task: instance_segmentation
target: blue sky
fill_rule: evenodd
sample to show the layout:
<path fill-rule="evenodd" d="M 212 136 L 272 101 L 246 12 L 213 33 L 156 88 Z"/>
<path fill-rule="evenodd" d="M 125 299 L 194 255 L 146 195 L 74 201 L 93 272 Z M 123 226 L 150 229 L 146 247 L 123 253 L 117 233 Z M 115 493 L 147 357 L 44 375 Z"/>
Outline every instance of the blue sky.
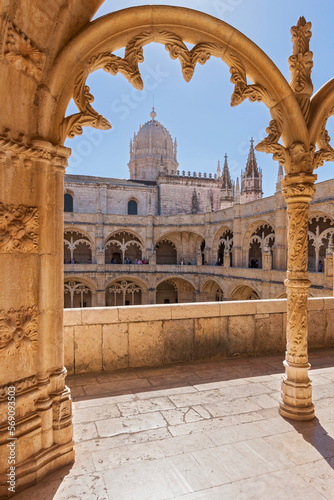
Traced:
<path fill-rule="evenodd" d="M 230 108 L 230 96 L 233 91 L 228 68 L 222 61 L 212 57 L 204 66 L 197 65 L 194 76 L 189 84 L 182 77 L 179 61 L 171 60 L 163 45 L 151 44 L 144 47 L 144 61 L 140 66 L 144 84 L 143 92 L 134 90 L 122 75 L 111 76 L 100 70 L 89 76 L 88 83 L 95 98 L 93 106 L 111 122 L 112 130 L 108 132 L 85 128 L 82 136 L 66 141 L 65 145 L 73 149 L 67 173 L 108 177 L 128 178 L 129 141 L 140 125 L 149 120 L 154 97 L 157 118 L 178 141 L 178 158 L 180 170 L 212 173 L 216 171 L 218 159 L 222 163 L 227 152 L 232 178 L 236 179 L 245 165 L 249 148 L 249 141 L 252 135 L 257 143 L 263 138 L 270 119 L 269 111 L 263 103 L 250 103 L 246 101 L 234 108 Z M 334 6 L 331 0 L 321 0 L 321 4 L 312 0 L 213 0 L 172 1 L 153 1 L 149 3 L 176 5 L 196 9 L 221 19 L 241 31 L 266 52 L 289 81 L 288 59 L 292 50 L 290 29 L 302 15 L 312 23 L 311 47 L 314 64 L 312 76 L 315 91 L 334 76 L 334 40 L 332 24 Z M 271 156 L 264 153 L 256 153 L 258 164 L 263 170 L 263 195 L 268 196 L 274 193 L 278 166 Z M 138 1 L 116 2 L 112 0 L 106 0 L 95 16 L 99 17 L 115 10 L 144 4 Z M 316 171 L 319 181 L 333 177 L 334 163 L 327 163 Z M 329 134 L 334 137 L 334 117 L 328 121 Z M 69 105 L 68 114 L 76 111 L 75 105 Z M 124 51 L 118 51 L 116 55 L 123 55 Z"/>

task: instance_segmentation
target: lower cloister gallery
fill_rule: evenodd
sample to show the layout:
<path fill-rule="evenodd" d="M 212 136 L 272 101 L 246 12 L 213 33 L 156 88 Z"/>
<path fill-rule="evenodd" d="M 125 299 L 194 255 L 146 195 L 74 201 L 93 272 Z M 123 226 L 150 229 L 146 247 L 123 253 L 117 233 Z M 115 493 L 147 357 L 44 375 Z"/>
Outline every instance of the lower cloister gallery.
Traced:
<path fill-rule="evenodd" d="M 1 181 L 0 216 L 0 254 L 2 277 L 0 292 L 0 497 L 43 498 L 59 498 L 150 498 L 279 498 L 280 482 L 295 481 L 292 492 L 306 492 L 306 498 L 331 498 L 332 491 L 321 485 L 320 476 L 333 482 L 333 435 L 326 409 L 333 409 L 331 350 L 314 353 L 317 368 L 315 394 L 313 398 L 308 349 L 334 348 L 333 263 L 334 241 L 333 180 L 316 184 L 315 170 L 334 157 L 326 125 L 334 110 L 334 78 L 314 93 L 312 79 L 311 24 L 301 17 L 292 29 L 292 54 L 289 58 L 290 84 L 269 57 L 256 44 L 227 23 L 202 12 L 175 6 L 147 5 L 120 10 L 92 20 L 104 0 L 62 0 L 30 3 L 5 1 L 0 4 L 0 159 Z M 120 74 L 138 90 L 144 89 L 140 68 L 146 44 L 160 43 L 180 67 L 186 83 L 195 77 L 196 66 L 216 57 L 229 67 L 233 107 L 247 100 L 264 105 L 271 111 L 266 137 L 255 145 L 252 139 L 240 180 L 231 178 L 227 154 L 214 175 L 184 171 L 177 161 L 177 142 L 158 120 L 156 110 L 130 141 L 129 180 L 64 174 L 72 151 L 64 145 L 66 139 L 81 135 L 84 127 L 108 130 L 111 123 L 94 109 L 87 77 L 99 68 L 113 76 Z M 257 162 L 256 151 L 272 154 L 277 166 L 277 184 L 274 196 L 262 197 L 262 171 Z M 283 452 L 290 440 L 315 462 L 312 471 L 298 468 L 300 456 Z M 243 481 L 258 474 L 267 486 L 252 497 Z M 146 466 L 119 470 L 119 464 L 133 461 L 136 453 Z M 141 487 L 141 475 L 159 478 Z M 90 453 L 99 445 L 109 458 Z M 176 436 L 196 433 L 197 438 L 175 440 Z M 66 114 L 71 99 L 77 108 L 73 114 Z M 59 469 L 48 486 L 47 477 Z M 306 478 L 315 473 L 320 483 Z M 164 468 L 175 472 L 166 479 Z M 162 460 L 147 468 L 147 461 Z"/>

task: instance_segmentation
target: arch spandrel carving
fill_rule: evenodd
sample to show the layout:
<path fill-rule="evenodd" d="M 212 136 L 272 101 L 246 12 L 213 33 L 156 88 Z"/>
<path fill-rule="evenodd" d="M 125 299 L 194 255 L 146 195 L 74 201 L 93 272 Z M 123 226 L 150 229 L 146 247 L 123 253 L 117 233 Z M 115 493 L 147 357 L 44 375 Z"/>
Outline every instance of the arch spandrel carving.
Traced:
<path fill-rule="evenodd" d="M 305 142 L 307 138 L 307 130 L 301 110 L 291 88 L 279 70 L 263 51 L 241 33 L 226 23 L 206 14 L 180 7 L 158 6 L 143 6 L 127 9 L 107 15 L 93 22 L 70 42 L 59 55 L 56 62 L 45 83 L 50 90 L 50 94 L 41 89 L 43 96 L 40 112 L 40 135 L 47 137 L 54 143 L 62 143 L 66 135 L 70 136 L 81 132 L 82 125 L 90 125 L 108 128 L 109 123 L 93 110 L 91 104 L 93 99 L 85 83 L 86 79 L 79 75 L 90 70 L 96 63 L 111 73 L 121 72 L 136 85 L 140 85 L 140 77 L 138 67 L 142 57 L 142 46 L 152 42 L 163 43 L 172 57 L 180 60 L 184 77 L 187 81 L 191 78 L 197 63 L 204 64 L 211 55 L 219 57 L 230 66 L 231 80 L 235 87 L 232 96 L 232 105 L 238 104 L 248 97 L 252 101 L 263 101 L 272 110 L 272 118 L 279 124 L 278 133 L 289 147 L 295 141 Z M 76 114 L 63 121 L 68 104 L 74 94 L 80 116 Z M 124 58 L 117 58 L 111 53 L 122 47 L 126 47 Z M 184 43 L 194 44 L 193 48 L 189 51 Z M 254 83 L 248 84 L 247 77 Z M 279 120 L 280 113 L 283 118 Z"/>

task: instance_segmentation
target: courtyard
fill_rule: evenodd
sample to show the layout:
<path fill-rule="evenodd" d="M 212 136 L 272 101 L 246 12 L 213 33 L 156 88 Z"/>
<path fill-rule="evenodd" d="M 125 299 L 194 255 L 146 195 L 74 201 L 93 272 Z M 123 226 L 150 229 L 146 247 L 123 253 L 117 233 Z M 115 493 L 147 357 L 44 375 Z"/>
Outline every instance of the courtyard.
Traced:
<path fill-rule="evenodd" d="M 283 368 L 281 355 L 248 358 L 237 356 L 225 359 L 147 369 L 142 368 L 100 373 L 84 374 L 66 377 L 73 397 L 74 431 L 76 461 L 74 465 L 59 470 L 16 496 L 17 500 L 79 499 L 118 500 L 149 500 L 180 499 L 184 500 L 259 499 L 274 500 L 290 498 L 317 499 L 332 499 L 334 484 L 334 350 L 318 350 L 310 352 L 311 372 L 316 418 L 309 422 L 288 421 L 278 415 L 278 403 Z"/>

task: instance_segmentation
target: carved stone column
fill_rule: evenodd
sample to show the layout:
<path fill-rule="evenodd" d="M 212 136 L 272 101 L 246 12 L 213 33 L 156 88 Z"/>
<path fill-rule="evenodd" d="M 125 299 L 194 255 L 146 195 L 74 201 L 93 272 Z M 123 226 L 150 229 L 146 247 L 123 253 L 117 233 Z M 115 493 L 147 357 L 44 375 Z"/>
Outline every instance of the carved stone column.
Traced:
<path fill-rule="evenodd" d="M 230 268 L 230 252 L 229 248 L 226 247 L 224 250 L 224 264 L 223 264 L 226 269 Z"/>
<path fill-rule="evenodd" d="M 282 182 L 284 196 L 286 200 L 288 209 L 288 269 L 285 283 L 287 291 L 287 347 L 285 361 L 285 374 L 282 381 L 280 406 L 279 411 L 282 416 L 295 420 L 311 420 L 314 416 L 314 407 L 312 403 L 312 388 L 308 373 L 310 366 L 308 362 L 307 337 L 307 308 L 308 290 L 311 283 L 308 279 L 307 267 L 308 259 L 308 220 L 309 204 L 315 192 L 314 183 L 316 179 L 316 175 L 302 173 L 287 175 Z"/>
<path fill-rule="evenodd" d="M 72 417 L 70 391 L 65 385 L 63 326 L 63 208 L 64 174 L 70 150 L 62 147 L 55 147 L 44 141 L 35 141 L 29 146 L 21 140 L 15 141 L 1 137 L 0 142 L 0 174 L 1 178 L 0 227 L 0 267 L 2 271 L 2 282 L 0 292 L 0 497 L 8 496 L 7 474 L 11 465 L 15 466 L 15 492 L 35 482 L 49 472 L 72 462 L 74 458 L 72 435 Z M 14 412 L 15 422 L 14 434 L 8 434 L 8 408 L 9 394 L 15 398 Z M 8 444 L 14 437 L 15 461 L 10 464 Z"/>
<path fill-rule="evenodd" d="M 262 269 L 265 271 L 271 271 L 272 269 L 272 256 L 270 247 L 266 246 L 265 246 L 263 250 L 262 263 Z"/>

